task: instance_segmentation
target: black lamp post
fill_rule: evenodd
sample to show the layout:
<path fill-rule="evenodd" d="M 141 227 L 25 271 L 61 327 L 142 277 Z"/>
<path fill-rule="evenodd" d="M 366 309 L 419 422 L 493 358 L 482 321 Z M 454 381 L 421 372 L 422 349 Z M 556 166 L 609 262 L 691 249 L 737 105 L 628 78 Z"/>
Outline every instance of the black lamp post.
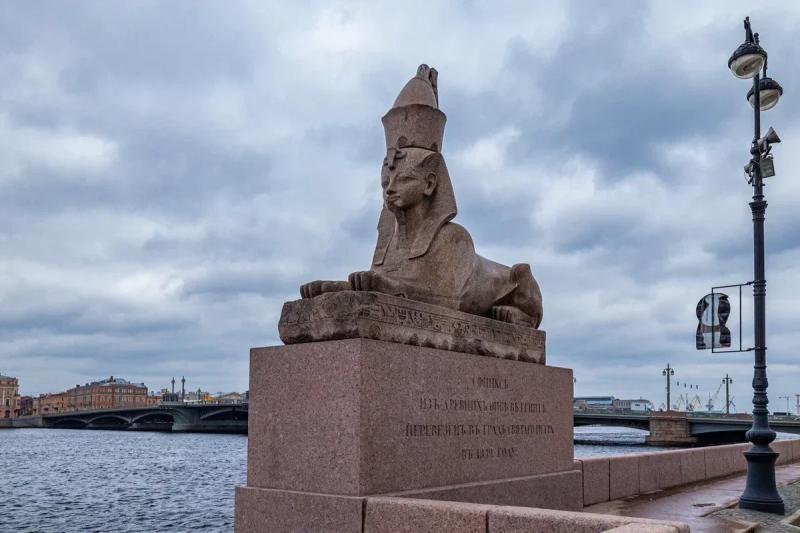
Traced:
<path fill-rule="evenodd" d="M 671 378 L 674 374 L 674 369 L 668 364 L 666 368 L 662 370 L 662 376 L 665 376 L 667 384 L 666 389 L 666 394 L 667 402 L 666 409 L 667 413 L 671 409 L 670 405 L 671 382 Z"/>
<path fill-rule="evenodd" d="M 765 299 L 766 292 L 764 238 L 764 223 L 767 204 L 763 192 L 763 179 L 774 175 L 770 145 L 781 141 L 771 128 L 765 137 L 761 138 L 760 111 L 773 108 L 784 91 L 779 84 L 766 76 L 767 62 L 767 53 L 759 44 L 758 34 L 753 34 L 748 16 L 744 22 L 746 41 L 735 50 L 728 62 L 729 68 L 738 79 L 753 79 L 753 86 L 746 96 L 754 109 L 754 135 L 750 152 L 752 156 L 745 170 L 754 189 L 753 200 L 750 204 L 753 218 L 754 236 L 754 325 L 755 355 L 753 385 L 753 425 L 745 436 L 754 446 L 744 453 L 747 461 L 747 478 L 746 487 L 739 501 L 739 507 L 779 514 L 784 514 L 784 504 L 777 490 L 775 479 L 775 462 L 779 454 L 773 451 L 769 445 L 777 436 L 769 427 L 766 364 Z"/>

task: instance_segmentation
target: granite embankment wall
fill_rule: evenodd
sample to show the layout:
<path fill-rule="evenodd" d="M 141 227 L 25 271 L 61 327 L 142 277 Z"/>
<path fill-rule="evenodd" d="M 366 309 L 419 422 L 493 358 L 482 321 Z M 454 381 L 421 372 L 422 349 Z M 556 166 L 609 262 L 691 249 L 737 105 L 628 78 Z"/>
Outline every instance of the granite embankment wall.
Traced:
<path fill-rule="evenodd" d="M 686 524 L 620 516 L 516 507 L 483 505 L 477 504 L 393 498 L 368 498 L 365 505 L 364 522 L 364 533 L 394 533 L 400 531 L 434 531 L 492 533 L 528 533 L 532 532 L 565 533 L 597 533 L 604 532 L 627 533 L 677 533 L 690 532 Z"/>
<path fill-rule="evenodd" d="M 746 462 L 743 452 L 751 447 L 750 443 L 729 445 L 603 457 L 595 457 L 577 460 L 583 473 L 583 502 L 584 506 L 655 491 L 744 472 L 746 471 Z M 770 446 L 780 455 L 777 461 L 778 465 L 800 461 L 800 439 L 774 441 Z"/>
<path fill-rule="evenodd" d="M 644 520 L 620 516 L 462 503 L 390 498 L 368 498 L 365 503 L 364 530 L 372 532 L 397 531 L 400 524 L 417 524 L 421 530 L 500 532 L 534 531 L 596 533 L 607 531 L 622 532 L 689 532 L 689 526 L 681 523 Z M 581 459 L 574 461 L 583 474 L 583 504 L 584 506 L 746 472 L 746 461 L 743 454 L 752 444 L 738 444 Z M 781 465 L 800 461 L 800 439 L 773 441 L 772 448 L 780 454 L 776 464 Z"/>
<path fill-rule="evenodd" d="M 524 507 L 502 506 L 397 497 L 331 497 L 327 495 L 285 492 L 270 495 L 270 489 L 251 488 L 246 491 L 238 490 L 235 529 L 237 533 L 296 532 L 337 532 L 386 533 L 409 532 L 498 533 L 599 533 L 604 532 L 627 533 L 689 533 L 689 527 L 683 523 L 619 516 Z M 311 513 L 297 512 L 298 508 L 313 509 Z M 264 505 L 264 495 L 269 502 L 269 506 Z"/>
<path fill-rule="evenodd" d="M 42 427 L 42 416 L 23 416 L 25 417 L 20 417 L 4 419 L 0 419 L 0 429 L 5 428 L 21 428 Z"/>

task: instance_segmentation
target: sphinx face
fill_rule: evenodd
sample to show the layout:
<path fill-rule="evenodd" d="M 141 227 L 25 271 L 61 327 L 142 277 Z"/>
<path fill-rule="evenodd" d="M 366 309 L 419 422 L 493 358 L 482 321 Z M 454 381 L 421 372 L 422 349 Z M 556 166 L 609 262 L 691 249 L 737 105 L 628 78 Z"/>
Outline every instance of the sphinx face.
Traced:
<path fill-rule="evenodd" d="M 429 200 L 436 187 L 436 175 L 431 173 L 426 174 L 422 165 L 423 161 L 413 148 L 399 152 L 391 152 L 384 162 L 381 174 L 381 180 L 384 202 L 387 208 L 394 212 L 407 210 Z"/>

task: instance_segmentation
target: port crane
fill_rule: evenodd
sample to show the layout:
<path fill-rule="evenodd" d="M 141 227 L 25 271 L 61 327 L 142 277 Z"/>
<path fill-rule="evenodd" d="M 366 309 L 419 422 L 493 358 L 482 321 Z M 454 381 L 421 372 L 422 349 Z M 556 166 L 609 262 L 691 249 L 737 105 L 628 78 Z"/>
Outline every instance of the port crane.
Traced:
<path fill-rule="evenodd" d="M 702 405 L 702 400 L 696 393 L 694 397 L 690 399 L 688 394 L 679 396 L 679 400 L 674 406 L 674 410 L 678 411 L 682 410 L 683 407 L 685 411 L 694 411 Z"/>

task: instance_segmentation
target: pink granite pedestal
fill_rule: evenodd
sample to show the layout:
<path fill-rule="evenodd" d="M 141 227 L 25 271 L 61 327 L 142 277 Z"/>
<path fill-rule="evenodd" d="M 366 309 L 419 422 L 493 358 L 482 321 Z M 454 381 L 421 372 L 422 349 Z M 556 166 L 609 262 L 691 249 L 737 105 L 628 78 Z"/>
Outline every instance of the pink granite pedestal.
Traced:
<path fill-rule="evenodd" d="M 351 339 L 252 349 L 251 355 L 247 486 L 236 490 L 236 531 L 361 531 L 365 497 L 376 495 L 574 510 L 581 510 L 583 501 L 581 473 L 573 467 L 572 422 L 572 371 L 564 368 L 366 339 Z"/>

